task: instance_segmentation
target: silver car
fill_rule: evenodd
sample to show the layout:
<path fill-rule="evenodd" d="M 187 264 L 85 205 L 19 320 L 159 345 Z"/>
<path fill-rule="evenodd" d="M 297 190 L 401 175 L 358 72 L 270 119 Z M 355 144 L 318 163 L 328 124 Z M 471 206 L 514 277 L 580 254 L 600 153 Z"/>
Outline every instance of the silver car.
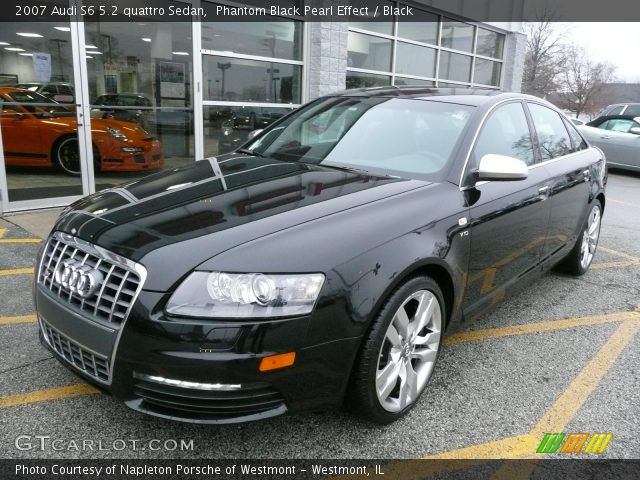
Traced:
<path fill-rule="evenodd" d="M 599 147 L 605 154 L 609 166 L 622 169 L 640 171 L 640 116 L 611 115 L 600 117 L 585 125 L 577 127 L 592 145 Z"/>

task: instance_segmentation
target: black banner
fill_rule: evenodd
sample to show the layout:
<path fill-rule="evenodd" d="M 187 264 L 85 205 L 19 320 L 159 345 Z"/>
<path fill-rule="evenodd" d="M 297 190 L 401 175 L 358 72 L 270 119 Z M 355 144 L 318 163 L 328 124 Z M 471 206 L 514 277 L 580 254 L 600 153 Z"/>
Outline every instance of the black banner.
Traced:
<path fill-rule="evenodd" d="M 0 22 L 49 22 L 78 21 L 123 22 L 189 22 L 193 21 L 214 22 L 280 21 L 293 18 L 310 22 L 319 21 L 344 22 L 434 21 L 421 7 L 425 7 L 431 12 L 441 13 L 476 21 L 507 22 L 538 21 L 543 15 L 559 22 L 627 22 L 640 21 L 640 2 L 625 0 L 564 0 L 560 2 L 553 0 L 462 0 L 453 2 L 449 0 L 401 0 L 394 2 L 387 0 L 239 0 L 220 3 L 204 0 L 194 6 L 174 0 L 8 0 L 3 2 L 0 11 Z"/>
<path fill-rule="evenodd" d="M 507 478 L 514 479 L 616 479 L 620 480 L 635 479 L 640 468 L 640 460 L 556 460 L 552 459 L 526 460 L 334 460 L 327 459 L 307 460 L 264 460 L 258 459 L 224 460 L 62 460 L 49 459 L 45 460 L 0 460 L 0 478 L 7 480 L 57 479 L 61 480 L 120 479 L 164 480 L 177 479 L 228 479 L 232 480 L 263 479 L 376 479 L 380 480 L 461 479 Z"/>

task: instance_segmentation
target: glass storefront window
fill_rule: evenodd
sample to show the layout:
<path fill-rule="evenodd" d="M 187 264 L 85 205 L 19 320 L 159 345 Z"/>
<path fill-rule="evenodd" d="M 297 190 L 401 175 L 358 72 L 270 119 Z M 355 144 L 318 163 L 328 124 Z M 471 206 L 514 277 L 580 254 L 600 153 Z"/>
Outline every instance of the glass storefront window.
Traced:
<path fill-rule="evenodd" d="M 435 77 L 436 49 L 402 42 L 398 42 L 396 53 L 396 73 L 429 77 Z"/>
<path fill-rule="evenodd" d="M 81 170 L 75 104 L 73 57 L 71 45 L 70 24 L 63 22 L 34 22 L 30 23 L 0 23 L 0 123 L 9 202 L 16 202 L 79 195 L 83 193 L 80 176 Z"/>
<path fill-rule="evenodd" d="M 213 156 L 231 152 L 247 141 L 249 133 L 257 129 L 263 129 L 295 109 L 291 107 L 287 108 L 252 106 L 204 106 L 204 149 L 205 157 Z"/>
<path fill-rule="evenodd" d="M 392 35 L 393 31 L 393 22 L 371 21 L 363 21 L 363 16 L 352 15 L 348 18 L 350 27 L 351 27 L 383 34 Z M 366 6 L 366 3 L 361 0 L 358 2 L 351 2 L 356 7 Z M 393 2 L 379 2 L 379 7 L 388 6 L 393 6 Z"/>
<path fill-rule="evenodd" d="M 409 78 L 397 76 L 395 78 L 394 85 L 401 86 L 424 86 L 428 87 L 431 86 L 435 86 L 435 82 L 430 80 L 425 80 Z"/>
<path fill-rule="evenodd" d="M 264 61 L 258 61 L 210 55 L 203 55 L 203 74 L 204 96 L 205 100 L 215 100 L 278 103 L 301 103 L 302 66 Z"/>
<path fill-rule="evenodd" d="M 474 83 L 495 86 L 499 86 L 500 82 L 501 67 L 501 63 L 478 58 L 475 59 L 474 76 Z"/>
<path fill-rule="evenodd" d="M 469 82 L 470 80 L 472 56 L 458 54 L 446 51 L 440 51 L 439 74 L 439 78 L 450 80 L 465 82 Z"/>
<path fill-rule="evenodd" d="M 468 24 L 447 19 L 445 19 L 442 24 L 441 42 L 441 46 L 463 51 L 472 52 L 473 50 L 474 26 Z"/>
<path fill-rule="evenodd" d="M 91 109 L 96 191 L 149 172 L 184 165 L 194 161 L 194 135 L 192 79 L 193 73 L 191 23 L 168 22 L 142 24 L 119 22 L 86 22 L 84 26 L 87 45 L 87 69 Z"/>
<path fill-rule="evenodd" d="M 391 85 L 391 78 L 390 76 L 348 71 L 346 77 L 346 89 L 386 86 Z"/>
<path fill-rule="evenodd" d="M 502 34 L 481 28 L 478 28 L 477 41 L 476 54 L 499 59 L 502 59 L 504 44 L 504 40 L 505 36 Z"/>
<path fill-rule="evenodd" d="M 391 59 L 392 41 L 384 38 L 352 32 L 348 33 L 348 44 L 347 48 L 348 52 L 347 63 L 348 67 L 384 71 L 391 71 Z"/>
<path fill-rule="evenodd" d="M 402 21 L 398 22 L 398 37 L 405 38 L 419 42 L 437 45 L 438 25 L 438 16 L 434 14 L 415 9 L 414 12 L 414 18 L 418 21 Z"/>
<path fill-rule="evenodd" d="M 293 60 L 302 60 L 302 45 L 302 21 L 286 21 L 274 18 L 274 22 L 230 22 L 202 23 L 202 49 L 229 53 L 244 54 Z"/>

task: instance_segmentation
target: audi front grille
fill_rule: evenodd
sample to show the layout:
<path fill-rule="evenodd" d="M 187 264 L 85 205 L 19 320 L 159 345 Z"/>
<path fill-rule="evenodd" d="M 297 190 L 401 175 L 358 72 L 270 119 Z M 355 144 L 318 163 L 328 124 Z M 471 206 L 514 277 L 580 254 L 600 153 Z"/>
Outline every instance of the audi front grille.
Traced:
<path fill-rule="evenodd" d="M 61 357 L 69 363 L 88 375 L 103 383 L 109 383 L 111 379 L 109 363 L 107 358 L 96 353 L 90 351 L 67 337 L 48 324 L 42 319 L 40 319 L 41 329 L 45 339 L 49 346 Z"/>
<path fill-rule="evenodd" d="M 134 302 L 142 287 L 146 273 L 142 266 L 118 255 L 70 235 L 56 232 L 48 240 L 39 268 L 38 277 L 39 284 L 71 308 L 90 318 L 108 323 L 112 327 L 121 325 L 127 317 Z M 65 266 L 84 274 L 92 275 L 91 279 L 96 281 L 94 288 L 80 291 L 66 281 L 60 281 Z"/>

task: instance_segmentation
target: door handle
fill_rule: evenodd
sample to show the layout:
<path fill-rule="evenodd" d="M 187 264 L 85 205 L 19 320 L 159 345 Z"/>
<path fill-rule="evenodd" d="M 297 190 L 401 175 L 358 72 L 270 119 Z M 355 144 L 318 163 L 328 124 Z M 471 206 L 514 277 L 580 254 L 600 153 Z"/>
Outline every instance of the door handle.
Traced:
<path fill-rule="evenodd" d="M 549 186 L 543 186 L 538 189 L 538 193 L 541 194 L 547 194 L 549 189 Z"/>
<path fill-rule="evenodd" d="M 599 138 L 603 139 L 610 139 L 610 136 L 606 135 L 604 135 Z"/>

